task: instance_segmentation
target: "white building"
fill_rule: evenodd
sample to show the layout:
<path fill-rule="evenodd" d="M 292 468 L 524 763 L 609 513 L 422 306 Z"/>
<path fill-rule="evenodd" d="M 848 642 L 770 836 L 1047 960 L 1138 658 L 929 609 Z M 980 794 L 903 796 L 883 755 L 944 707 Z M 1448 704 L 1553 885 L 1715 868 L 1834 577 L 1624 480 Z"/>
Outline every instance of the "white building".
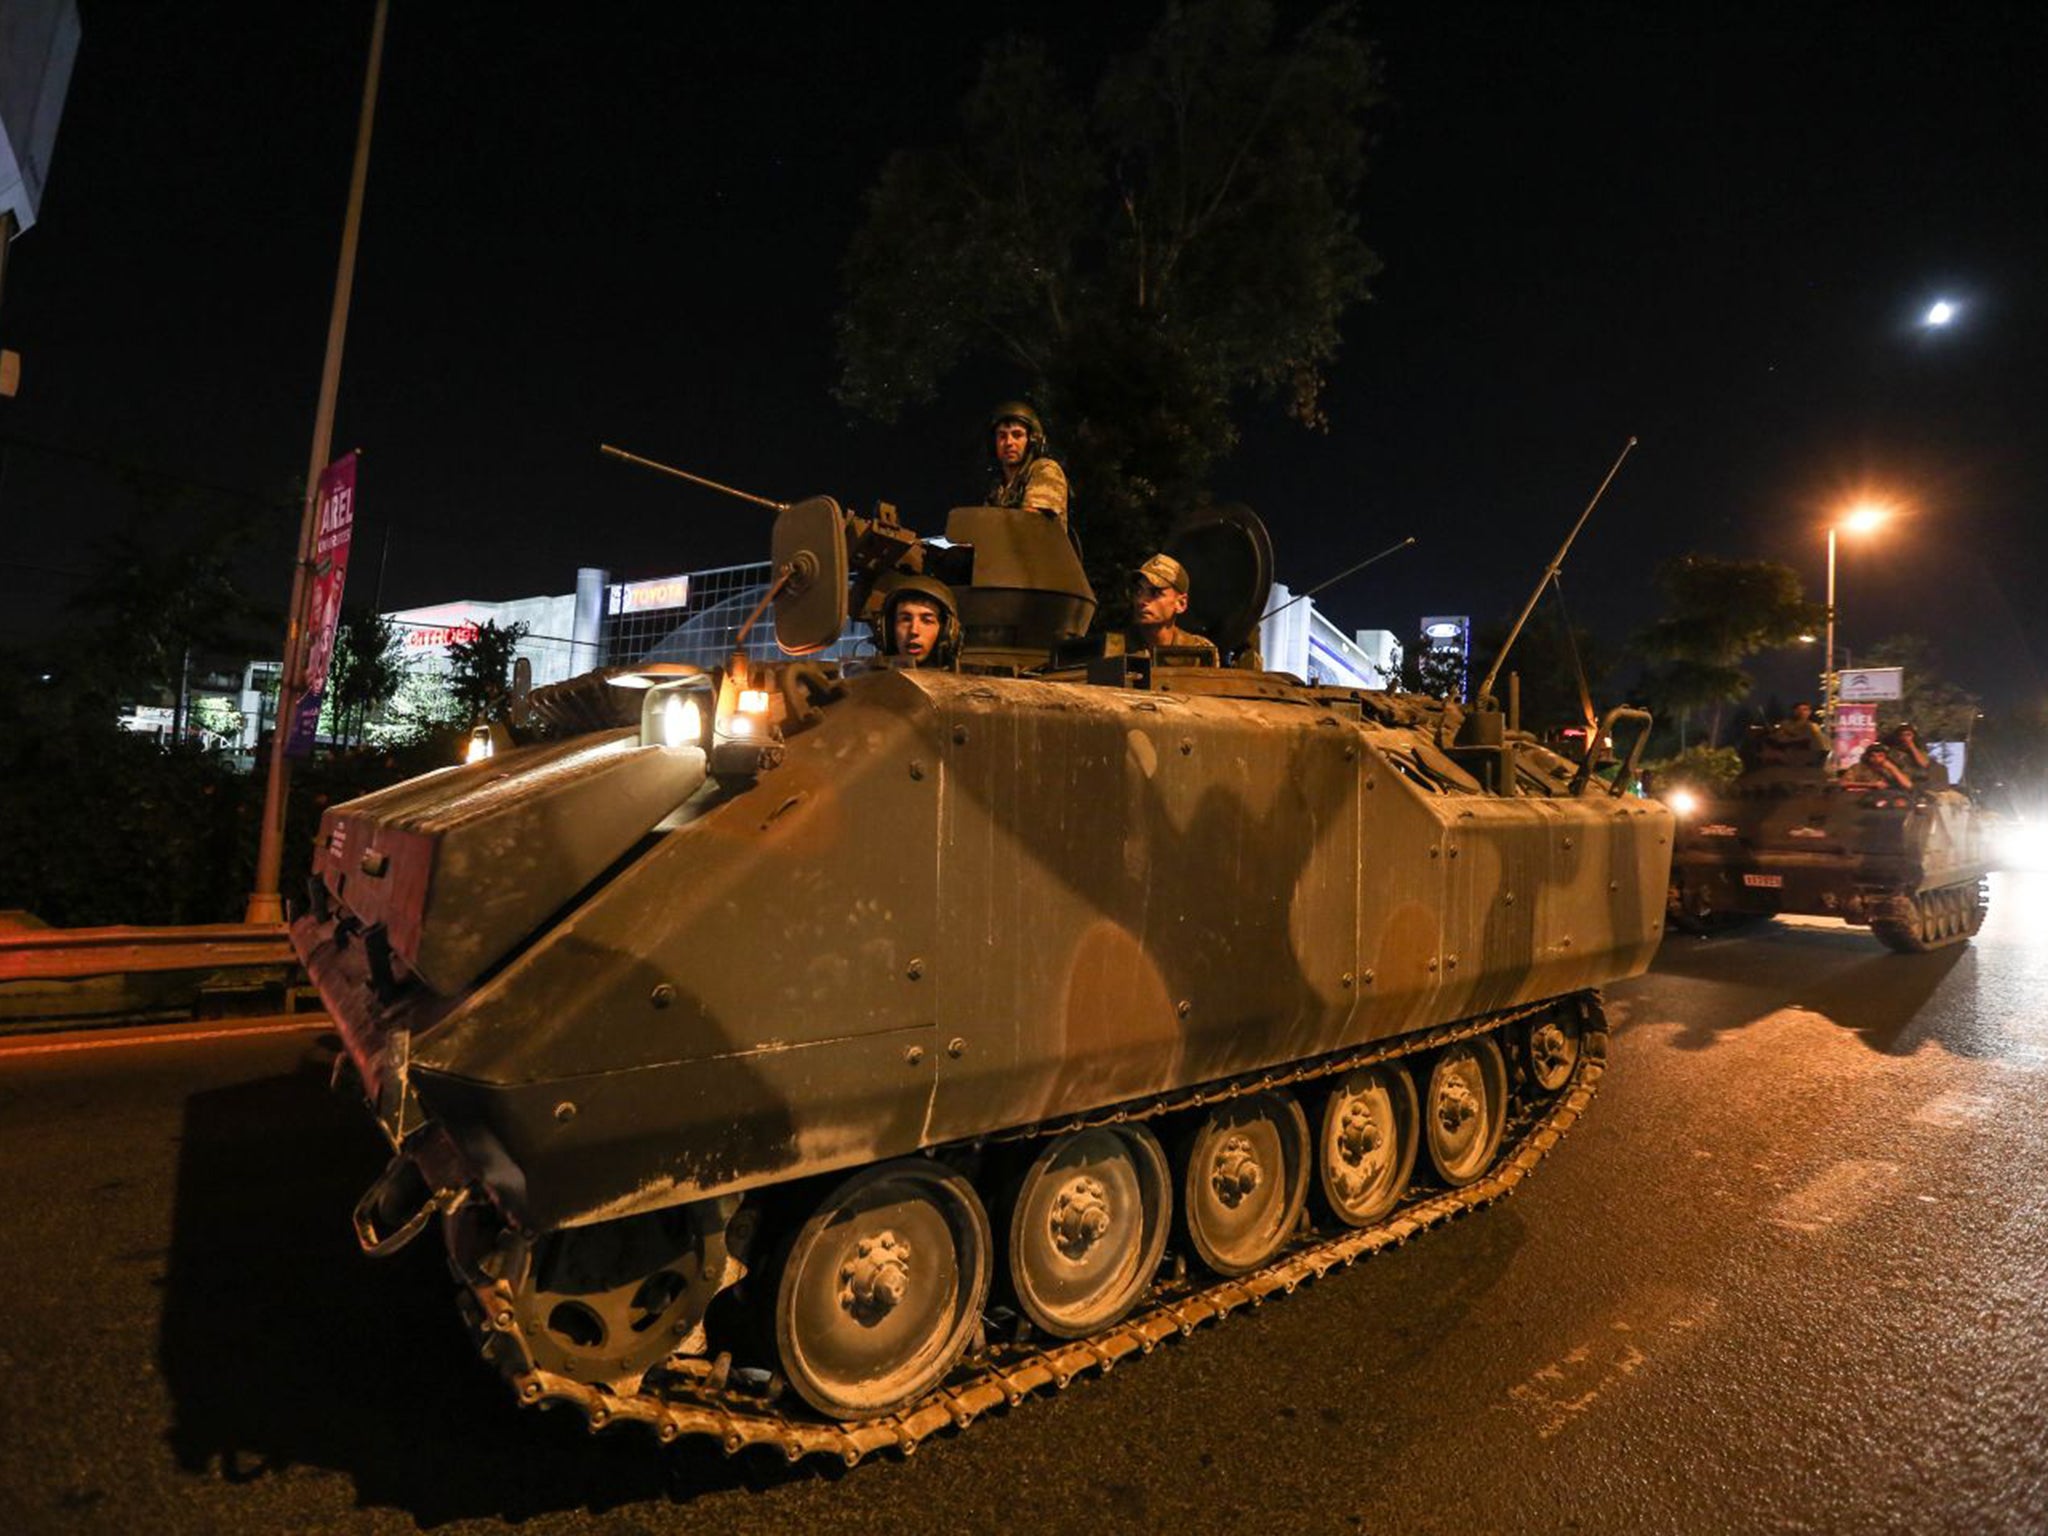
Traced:
<path fill-rule="evenodd" d="M 1267 669 L 1289 673 L 1313 685 L 1385 690 L 1397 685 L 1401 650 L 1391 631 L 1362 629 L 1354 639 L 1345 635 L 1305 597 L 1297 599 L 1284 584 L 1275 582 L 1260 629 L 1260 648 Z"/>

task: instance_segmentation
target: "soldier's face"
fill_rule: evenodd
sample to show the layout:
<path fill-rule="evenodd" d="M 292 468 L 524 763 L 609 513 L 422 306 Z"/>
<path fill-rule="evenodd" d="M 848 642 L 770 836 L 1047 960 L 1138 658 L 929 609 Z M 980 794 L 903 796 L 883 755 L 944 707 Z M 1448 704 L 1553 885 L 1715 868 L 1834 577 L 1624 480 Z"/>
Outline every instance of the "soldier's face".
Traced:
<path fill-rule="evenodd" d="M 1150 627 L 1169 624 L 1186 609 L 1188 597 L 1172 587 L 1157 585 L 1142 577 L 1137 580 L 1134 593 L 1136 619 L 1139 624 Z"/>
<path fill-rule="evenodd" d="M 896 654 L 920 661 L 929 658 L 935 648 L 940 630 L 941 616 L 936 605 L 925 601 L 907 598 L 896 605 L 892 628 Z"/>
<path fill-rule="evenodd" d="M 1023 424 L 1012 421 L 1005 421 L 997 424 L 994 430 L 994 445 L 997 462 L 1006 467 L 1021 464 L 1027 451 L 1029 438 L 1028 430 Z"/>

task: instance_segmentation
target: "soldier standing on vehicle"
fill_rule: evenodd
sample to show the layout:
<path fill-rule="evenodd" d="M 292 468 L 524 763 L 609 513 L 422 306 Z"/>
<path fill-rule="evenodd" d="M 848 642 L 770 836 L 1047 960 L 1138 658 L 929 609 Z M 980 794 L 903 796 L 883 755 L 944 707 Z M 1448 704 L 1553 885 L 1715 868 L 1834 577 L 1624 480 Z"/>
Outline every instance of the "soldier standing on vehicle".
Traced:
<path fill-rule="evenodd" d="M 950 666 L 957 652 L 960 628 L 952 592 L 945 584 L 925 576 L 910 576 L 891 591 L 884 604 L 883 619 L 884 649 L 914 666 Z"/>
<path fill-rule="evenodd" d="M 1179 627 L 1178 620 L 1188 607 L 1191 581 L 1183 564 L 1162 552 L 1151 557 L 1134 574 L 1134 621 L 1126 633 L 1126 651 L 1155 651 L 1163 647 L 1194 648 L 1220 664 L 1217 648 L 1208 638 Z"/>
<path fill-rule="evenodd" d="M 1068 510 L 1068 482 L 1062 466 L 1049 454 L 1044 427 L 1034 410 L 1022 401 L 1009 401 L 996 406 L 989 419 L 992 484 L 986 504 L 1035 511 L 1066 526 Z"/>

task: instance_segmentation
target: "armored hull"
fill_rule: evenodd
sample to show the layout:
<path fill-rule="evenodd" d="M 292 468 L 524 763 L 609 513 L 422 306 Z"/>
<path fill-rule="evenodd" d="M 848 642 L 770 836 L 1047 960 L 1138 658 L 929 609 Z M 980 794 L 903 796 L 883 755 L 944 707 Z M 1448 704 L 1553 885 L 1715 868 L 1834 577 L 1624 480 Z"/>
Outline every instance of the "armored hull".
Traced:
<path fill-rule="evenodd" d="M 1988 859 L 1981 820 L 1968 796 L 1950 788 L 1901 789 L 1843 782 L 1814 767 L 1764 766 L 1748 771 L 1724 794 L 1703 798 L 1679 824 L 1670 895 L 1671 919 L 1699 932 L 1736 920 L 1788 913 L 1828 916 L 1866 927 L 1895 952 L 1917 952 L 1967 941 L 1983 923 Z"/>
<path fill-rule="evenodd" d="M 470 1325 L 524 1402 L 574 1402 L 598 1425 L 619 1422 L 855 1460 L 1120 1359 L 1507 1193 L 1586 1105 L 1605 1058 L 1598 987 L 1646 967 L 1664 926 L 1673 818 L 1479 713 L 1407 697 L 1306 687 L 1293 678 L 1081 638 L 1095 605 L 1065 529 L 1029 514 L 957 508 L 942 547 L 819 499 L 786 509 L 776 528 L 778 641 L 796 655 L 823 646 L 874 581 L 942 558 L 970 647 L 952 666 L 748 661 L 588 677 L 536 698 L 556 738 L 333 808 L 321 828 L 311 911 L 292 930 L 394 1155 L 355 1213 L 364 1248 L 387 1253 L 438 1220 Z M 1243 634 L 1263 610 L 1264 531 L 1236 508 L 1178 548 L 1202 589 L 1226 594 L 1214 631 Z"/>
<path fill-rule="evenodd" d="M 526 749 L 336 808 L 322 826 L 322 905 L 294 931 L 399 1158 L 358 1215 L 366 1246 L 388 1247 L 441 1210 L 458 1266 L 480 1296 L 504 1298 L 500 1359 L 530 1397 L 554 1381 L 632 1400 L 655 1368 L 711 1357 L 710 1302 L 753 1270 L 787 1276 L 791 1231 L 818 1185 L 887 1175 L 891 1207 L 925 1198 L 916 1170 L 948 1170 L 965 1192 L 933 1198 L 959 1274 L 987 1273 L 997 1260 L 982 1213 L 1015 1216 L 1019 1167 L 1089 1124 L 1164 1129 L 1186 1201 L 1188 1138 L 1232 1139 L 1240 1197 L 1179 1218 L 1184 1243 L 1221 1273 L 1254 1271 L 1292 1239 L 1312 1163 L 1340 1176 L 1341 1140 L 1312 1151 L 1291 1128 L 1367 1055 L 1386 1064 L 1354 1119 L 1352 1170 L 1417 1161 L 1446 1189 L 1487 1173 L 1539 1043 L 1565 1062 L 1534 1070 L 1553 1096 L 1574 1080 L 1598 985 L 1643 970 L 1660 937 L 1672 821 L 1654 802 L 1572 790 L 1573 767 L 1531 745 L 1509 749 L 1514 793 L 1490 793 L 1440 745 L 1442 711 L 1425 701 L 1303 688 L 1271 675 L 1164 668 L 1147 688 L 886 667 L 830 680 L 834 696 L 783 741 L 780 762 L 737 788 L 709 777 L 702 747 L 651 744 L 629 728 Z M 1127 1184 L 1140 1299 L 1171 1223 L 1172 1188 L 1145 1171 L 1155 1140 L 1091 1149 Z M 905 1409 L 908 1397 L 856 1391 L 853 1376 L 901 1373 L 865 1357 L 797 1385 L 832 1418 Z M 1116 1216 L 1097 1168 L 1061 1192 L 1086 1202 L 1064 1247 L 1083 1251 Z M 1280 1192 L 1279 1242 L 1238 1241 L 1245 1195 Z M 870 1312 L 915 1271 L 886 1264 L 866 1277 Z M 1251 1125 L 1219 1130 L 1208 1099 L 1257 1109 Z M 1222 1184 L 1213 1152 L 1195 1183 Z M 1434 1091 L 1414 1081 L 1450 1060 Z"/>

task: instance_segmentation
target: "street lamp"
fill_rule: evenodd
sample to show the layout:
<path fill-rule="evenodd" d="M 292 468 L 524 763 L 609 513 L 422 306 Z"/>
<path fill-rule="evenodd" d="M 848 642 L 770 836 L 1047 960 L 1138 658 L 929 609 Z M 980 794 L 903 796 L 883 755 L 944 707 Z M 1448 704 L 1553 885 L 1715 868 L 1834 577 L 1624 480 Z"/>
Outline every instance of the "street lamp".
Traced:
<path fill-rule="evenodd" d="M 1834 731 L 1837 700 L 1836 637 L 1837 615 L 1836 592 L 1836 551 L 1838 529 L 1860 534 L 1869 532 L 1884 522 L 1890 514 L 1889 509 L 1877 503 L 1863 502 L 1848 509 L 1838 521 L 1828 524 L 1827 536 L 1826 631 L 1824 644 L 1823 679 L 1824 717 L 1827 731 L 1832 739 Z"/>

